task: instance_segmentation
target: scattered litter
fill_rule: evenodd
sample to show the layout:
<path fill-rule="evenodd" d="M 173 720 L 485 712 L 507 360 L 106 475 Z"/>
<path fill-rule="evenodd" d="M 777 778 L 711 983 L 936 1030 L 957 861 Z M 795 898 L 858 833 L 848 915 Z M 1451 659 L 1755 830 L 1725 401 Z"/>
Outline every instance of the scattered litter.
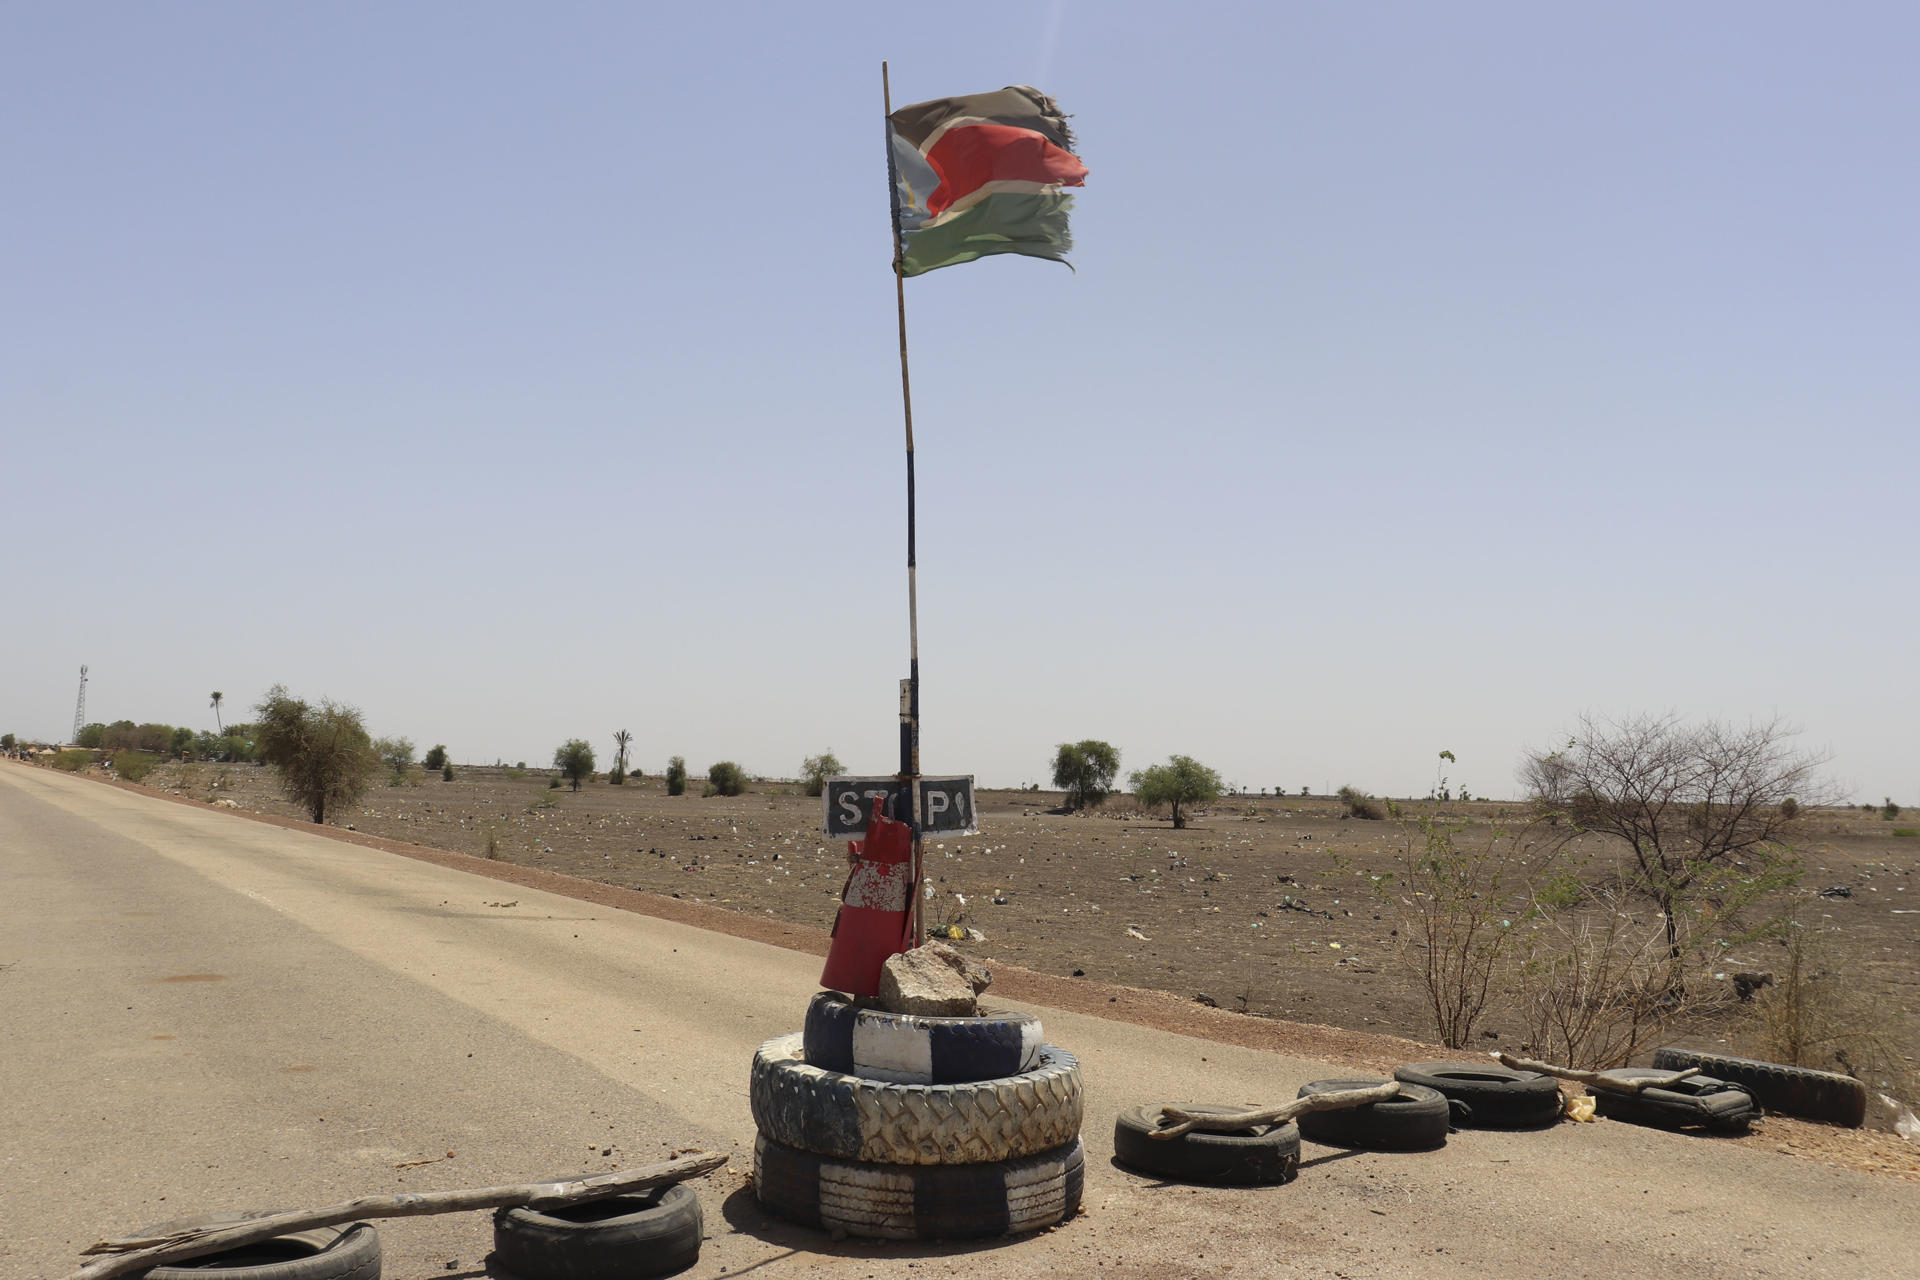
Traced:
<path fill-rule="evenodd" d="M 1837 885 L 1820 890 L 1818 896 L 1830 899 L 1846 899 L 1852 897 L 1852 890 L 1850 886 L 1842 885 Z"/>
<path fill-rule="evenodd" d="M 1151 938 L 1135 926 L 1128 926 L 1126 930 L 1127 935 L 1136 939 L 1143 941 L 1151 941 Z"/>

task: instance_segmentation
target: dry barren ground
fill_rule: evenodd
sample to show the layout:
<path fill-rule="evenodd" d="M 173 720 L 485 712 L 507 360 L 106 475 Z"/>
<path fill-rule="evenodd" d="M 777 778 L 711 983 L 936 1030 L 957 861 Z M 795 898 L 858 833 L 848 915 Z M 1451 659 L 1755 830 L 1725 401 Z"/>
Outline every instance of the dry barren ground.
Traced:
<path fill-rule="evenodd" d="M 1185 831 L 1132 812 L 1060 815 L 1053 793 L 983 792 L 980 835 L 929 844 L 927 922 L 960 924 L 981 936 L 965 945 L 988 962 L 1100 986 L 1162 991 L 1240 1033 L 1220 1037 L 1257 1043 L 1260 1023 L 1285 1021 L 1431 1041 L 1435 1031 L 1422 991 L 1398 956 L 1395 913 L 1370 890 L 1368 876 L 1388 867 L 1409 832 L 1402 824 L 1344 819 L 1332 799 L 1239 797 L 1196 817 Z M 843 847 L 819 836 L 820 804 L 789 784 L 761 784 L 741 798 L 668 797 L 658 777 L 553 791 L 544 772 L 464 767 L 450 784 L 433 774 L 396 787 L 380 782 L 336 824 L 370 836 L 576 877 L 685 904 L 695 919 L 804 948 L 819 946 L 832 921 L 846 865 Z M 1838 811 L 1816 815 L 1799 852 L 1811 887 L 1846 886 L 1852 896 L 1821 900 L 1819 909 L 1845 940 L 1850 982 L 1872 993 L 1886 1036 L 1912 1060 L 1920 1041 L 1920 841 L 1895 837 L 1878 817 Z M 270 771 L 255 766 L 169 765 L 146 779 L 146 789 L 297 822 L 305 816 L 279 794 Z M 1746 1032 L 1736 1008 L 1682 1029 L 1674 1040 L 1739 1052 Z M 1443 805 L 1439 818 L 1469 825 L 1467 840 L 1517 818 L 1517 805 Z M 1522 1051 L 1525 1033 L 1511 1009 L 1496 1007 L 1483 1023 L 1478 1047 Z M 1727 968 L 1771 968 L 1774 958 L 1761 947 L 1728 956 Z M 1880 1164 L 1911 1163 L 1897 1141 Z"/>

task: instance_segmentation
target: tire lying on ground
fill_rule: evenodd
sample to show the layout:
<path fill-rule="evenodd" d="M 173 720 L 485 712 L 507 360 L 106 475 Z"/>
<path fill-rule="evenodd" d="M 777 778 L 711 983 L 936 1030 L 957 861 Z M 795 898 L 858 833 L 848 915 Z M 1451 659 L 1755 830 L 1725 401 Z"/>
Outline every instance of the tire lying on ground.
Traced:
<path fill-rule="evenodd" d="M 1739 1086 L 1701 1074 L 1664 1087 L 1647 1088 L 1635 1093 L 1624 1093 L 1590 1085 L 1588 1092 L 1594 1098 L 1596 1115 L 1611 1119 L 1662 1128 L 1702 1127 L 1720 1133 L 1743 1133 L 1760 1113 L 1749 1094 Z M 1624 1081 L 1668 1077 L 1673 1071 L 1654 1068 L 1616 1068 L 1600 1073 L 1604 1077 Z"/>
<path fill-rule="evenodd" d="M 1697 1052 L 1664 1046 L 1653 1054 L 1653 1067 L 1673 1071 L 1697 1066 L 1710 1076 L 1739 1086 L 1750 1094 L 1756 1103 L 1770 1111 L 1857 1128 L 1865 1122 L 1868 1099 L 1865 1083 L 1850 1076 L 1756 1060 Z"/>
<path fill-rule="evenodd" d="M 978 1017 L 926 1017 L 860 1008 L 837 992 L 823 991 L 812 997 L 804 1024 L 804 1058 L 807 1063 L 837 1072 L 890 1082 L 932 1084 L 963 1083 L 1021 1074 L 1035 1068 L 1044 1036 L 1039 1018 L 1008 1012 L 985 1013 Z"/>
<path fill-rule="evenodd" d="M 948 1085 L 896 1084 L 825 1070 L 803 1060 L 801 1032 L 769 1040 L 756 1051 L 750 1073 L 749 1103 L 757 1127 L 777 1143 L 819 1155 L 869 1163 L 916 1165 L 979 1163 L 1007 1160 L 1067 1145 L 1078 1135 L 1084 1108 L 1080 1071 L 1074 1055 L 1052 1046 L 1043 1046 L 1035 1069 L 1003 1078 Z"/>
<path fill-rule="evenodd" d="M 1126 1108 L 1117 1115 L 1114 1133 L 1114 1156 L 1120 1163 L 1134 1170 L 1175 1181 L 1228 1185 L 1277 1185 L 1291 1181 L 1298 1172 L 1300 1133 L 1295 1123 L 1266 1124 L 1225 1132 L 1194 1130 L 1167 1140 L 1150 1136 L 1159 1125 L 1161 1105 Z M 1253 1105 L 1175 1103 L 1179 1110 L 1202 1115 L 1231 1115 L 1259 1109 Z"/>
<path fill-rule="evenodd" d="M 756 1139 L 754 1180 L 757 1197 L 773 1213 L 800 1224 L 872 1238 L 916 1240 L 995 1237 L 1025 1233 L 1052 1226 L 1076 1212 L 1081 1201 L 1085 1157 L 1078 1139 L 1064 1146 L 1009 1161 L 945 1166 L 868 1164 L 829 1159 L 776 1142 L 762 1132 Z"/>
<path fill-rule="evenodd" d="M 1400 1095 L 1392 1100 L 1341 1109 L 1303 1113 L 1296 1120 L 1301 1137 L 1320 1143 L 1374 1150 L 1428 1150 L 1444 1145 L 1450 1126 L 1450 1100 L 1433 1088 L 1401 1082 Z M 1378 1078 L 1317 1080 L 1299 1087 L 1298 1097 L 1368 1088 L 1388 1083 Z"/>
<path fill-rule="evenodd" d="M 691 1266 L 699 1256 L 704 1227 L 702 1209 L 693 1188 L 683 1183 L 543 1210 L 522 1206 L 498 1209 L 494 1216 L 494 1256 L 522 1280 L 609 1280 L 670 1275 Z"/>
<path fill-rule="evenodd" d="M 1460 1118 L 1461 1127 L 1516 1129 L 1543 1127 L 1557 1122 L 1564 1108 L 1564 1099 L 1555 1079 L 1540 1073 L 1520 1071 L 1490 1062 L 1424 1062 L 1404 1065 L 1393 1072 L 1396 1080 L 1437 1090 L 1450 1100 L 1466 1104 L 1466 1115 Z"/>
<path fill-rule="evenodd" d="M 152 1268 L 142 1274 L 149 1280 L 380 1280 L 382 1255 L 377 1230 L 369 1223 L 355 1223 L 289 1233 L 227 1251 Z M 140 1236 L 159 1236 L 189 1226 L 240 1225 L 245 1219 L 239 1214 L 210 1214 L 175 1220 L 140 1232 Z"/>

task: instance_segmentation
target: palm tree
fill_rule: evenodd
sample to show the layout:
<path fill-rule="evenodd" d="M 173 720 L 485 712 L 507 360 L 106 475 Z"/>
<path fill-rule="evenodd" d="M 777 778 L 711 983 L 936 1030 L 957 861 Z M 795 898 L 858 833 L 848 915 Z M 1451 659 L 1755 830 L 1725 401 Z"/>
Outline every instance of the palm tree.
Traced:
<path fill-rule="evenodd" d="M 216 725 L 220 735 L 224 737 L 224 730 L 221 723 L 219 710 L 223 699 L 223 693 L 219 691 L 214 691 L 211 696 L 211 705 L 216 715 Z"/>
<path fill-rule="evenodd" d="M 615 766 L 616 770 L 624 774 L 626 770 L 628 754 L 628 749 L 632 736 L 630 732 L 625 730 L 615 731 L 613 736 L 616 743 L 616 753 Z"/>

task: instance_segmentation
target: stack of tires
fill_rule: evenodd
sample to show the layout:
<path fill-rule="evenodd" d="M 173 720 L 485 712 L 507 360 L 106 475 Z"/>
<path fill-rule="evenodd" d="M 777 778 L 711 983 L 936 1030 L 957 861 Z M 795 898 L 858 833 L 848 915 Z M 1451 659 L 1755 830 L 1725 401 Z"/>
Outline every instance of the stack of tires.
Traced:
<path fill-rule="evenodd" d="M 756 1193 L 766 1209 L 793 1222 L 857 1236 L 894 1239 L 980 1238 L 1025 1233 L 1054 1225 L 1077 1211 L 1082 1192 L 1084 1156 L 1079 1139 L 1084 1097 L 1078 1063 L 1072 1054 L 1043 1042 L 1041 1023 L 1028 1015 L 992 1012 L 973 1017 L 924 1017 L 864 1008 L 837 992 L 820 992 L 810 1003 L 803 1031 L 771 1039 L 756 1051 L 750 1075 L 750 1102 L 757 1129 L 754 1176 Z"/>

